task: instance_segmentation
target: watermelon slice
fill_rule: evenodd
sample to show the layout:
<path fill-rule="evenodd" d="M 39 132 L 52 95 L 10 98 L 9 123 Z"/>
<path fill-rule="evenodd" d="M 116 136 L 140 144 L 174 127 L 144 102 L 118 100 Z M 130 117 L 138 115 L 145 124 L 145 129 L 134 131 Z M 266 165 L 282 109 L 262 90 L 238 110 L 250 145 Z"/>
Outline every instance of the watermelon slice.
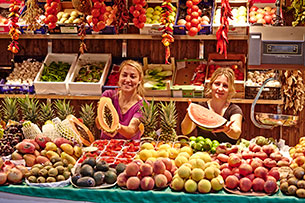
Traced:
<path fill-rule="evenodd" d="M 200 105 L 193 103 L 191 103 L 188 108 L 188 114 L 191 119 L 195 124 L 204 129 L 207 130 L 211 131 L 212 130 L 220 127 L 224 125 L 227 121 L 227 120 L 218 114 Z"/>

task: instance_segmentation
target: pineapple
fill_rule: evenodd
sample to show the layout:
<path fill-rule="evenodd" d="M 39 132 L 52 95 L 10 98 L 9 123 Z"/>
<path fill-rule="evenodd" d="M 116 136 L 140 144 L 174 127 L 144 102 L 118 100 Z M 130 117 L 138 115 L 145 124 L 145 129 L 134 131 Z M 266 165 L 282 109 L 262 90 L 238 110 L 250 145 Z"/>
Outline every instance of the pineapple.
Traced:
<path fill-rule="evenodd" d="M 19 108 L 17 104 L 17 99 L 15 98 L 10 98 L 6 96 L 2 102 L 2 114 L 3 118 L 6 123 L 10 120 L 19 121 L 19 113 L 18 115 Z"/>
<path fill-rule="evenodd" d="M 177 116 L 175 102 L 171 101 L 170 102 L 166 104 L 167 103 L 163 104 L 161 101 L 159 106 L 160 110 L 161 126 L 160 125 L 161 130 L 162 130 L 160 135 L 159 140 L 164 141 L 174 141 L 177 135 L 175 129 L 177 120 Z"/>
<path fill-rule="evenodd" d="M 96 115 L 95 114 L 95 110 L 92 102 L 90 105 L 86 104 L 81 106 L 80 116 L 82 119 L 84 124 L 88 127 L 91 132 L 93 132 L 95 123 L 95 119 Z"/>
<path fill-rule="evenodd" d="M 33 98 L 30 99 L 28 94 L 27 96 L 26 94 L 25 98 L 21 98 L 18 100 L 20 105 L 24 121 L 25 120 L 27 120 L 33 122 L 31 123 L 36 123 L 37 119 L 38 121 L 38 117 L 37 115 L 39 112 L 39 104 L 38 106 L 39 101 L 37 99 Z"/>
<path fill-rule="evenodd" d="M 46 102 L 48 103 L 41 103 L 40 106 L 40 110 L 41 108 L 39 119 L 43 125 L 46 121 L 51 120 L 52 120 L 54 116 L 54 110 L 52 108 L 52 103 L 50 102 Z"/>
<path fill-rule="evenodd" d="M 154 104 L 154 100 L 152 100 L 151 104 L 148 104 L 144 99 L 143 101 L 143 105 L 141 109 L 143 116 L 140 120 L 143 123 L 144 127 L 144 132 L 142 136 L 143 137 L 151 137 L 155 140 L 157 140 L 156 127 L 157 129 L 158 116 L 157 105 Z"/>
<path fill-rule="evenodd" d="M 75 114 L 74 107 L 70 105 L 70 101 L 69 100 L 66 104 L 65 99 L 63 100 L 57 100 L 56 99 L 55 104 L 57 115 L 61 120 L 63 120 L 69 115 L 73 115 Z"/>

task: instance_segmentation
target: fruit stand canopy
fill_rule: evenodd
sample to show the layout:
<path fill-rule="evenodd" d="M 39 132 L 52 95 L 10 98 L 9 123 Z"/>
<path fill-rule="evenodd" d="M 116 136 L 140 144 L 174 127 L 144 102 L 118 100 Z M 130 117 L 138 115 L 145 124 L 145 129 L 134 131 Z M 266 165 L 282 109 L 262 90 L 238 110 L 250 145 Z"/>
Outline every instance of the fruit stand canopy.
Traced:
<path fill-rule="evenodd" d="M 297 198 L 293 196 L 287 196 L 282 194 L 280 190 L 275 194 L 271 196 L 246 196 L 230 194 L 224 191 L 223 190 L 217 193 L 199 194 L 193 194 L 181 192 L 172 192 L 170 188 L 160 191 L 137 191 L 123 190 L 117 187 L 99 190 L 93 189 L 79 189 L 69 186 L 62 188 L 46 188 L 32 187 L 28 186 L 23 183 L 23 185 L 17 185 L 1 186 L 0 191 L 5 192 L 36 197 L 55 198 L 80 201 L 101 202 L 165 202 L 224 202 L 228 203 L 245 202 L 249 202 L 253 203 L 258 202 L 278 202 L 276 203 L 285 202 L 285 203 L 292 202 L 305 202 L 305 199 Z"/>

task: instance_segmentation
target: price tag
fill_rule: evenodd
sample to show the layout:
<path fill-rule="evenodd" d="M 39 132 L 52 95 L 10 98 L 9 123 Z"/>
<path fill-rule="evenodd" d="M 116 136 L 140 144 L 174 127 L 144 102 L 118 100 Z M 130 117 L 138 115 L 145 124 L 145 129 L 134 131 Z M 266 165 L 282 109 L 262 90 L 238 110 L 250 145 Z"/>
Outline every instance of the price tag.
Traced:
<path fill-rule="evenodd" d="M 61 33 L 77 33 L 77 27 L 76 27 L 70 26 L 72 27 L 60 27 Z"/>

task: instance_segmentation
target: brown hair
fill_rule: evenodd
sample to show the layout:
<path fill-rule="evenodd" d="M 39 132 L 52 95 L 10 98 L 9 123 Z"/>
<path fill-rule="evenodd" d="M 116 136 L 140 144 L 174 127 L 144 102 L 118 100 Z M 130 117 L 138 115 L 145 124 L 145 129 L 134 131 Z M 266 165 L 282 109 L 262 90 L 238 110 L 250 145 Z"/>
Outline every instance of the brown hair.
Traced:
<path fill-rule="evenodd" d="M 205 91 L 207 96 L 211 96 L 212 89 L 212 85 L 219 76 L 224 75 L 228 80 L 228 84 L 229 92 L 227 100 L 228 101 L 233 97 L 236 92 L 234 84 L 235 76 L 234 71 L 230 68 L 219 68 L 215 70 L 215 71 L 212 75 L 210 81 L 207 85 L 207 87 Z"/>
<path fill-rule="evenodd" d="M 144 97 L 144 79 L 143 81 L 144 75 L 142 66 L 139 62 L 132 60 L 126 60 L 122 62 L 120 66 L 119 73 L 120 75 L 123 68 L 124 67 L 128 65 L 135 68 L 139 74 L 139 80 L 140 82 L 138 86 L 137 87 L 137 94 L 141 96 L 142 97 Z"/>

